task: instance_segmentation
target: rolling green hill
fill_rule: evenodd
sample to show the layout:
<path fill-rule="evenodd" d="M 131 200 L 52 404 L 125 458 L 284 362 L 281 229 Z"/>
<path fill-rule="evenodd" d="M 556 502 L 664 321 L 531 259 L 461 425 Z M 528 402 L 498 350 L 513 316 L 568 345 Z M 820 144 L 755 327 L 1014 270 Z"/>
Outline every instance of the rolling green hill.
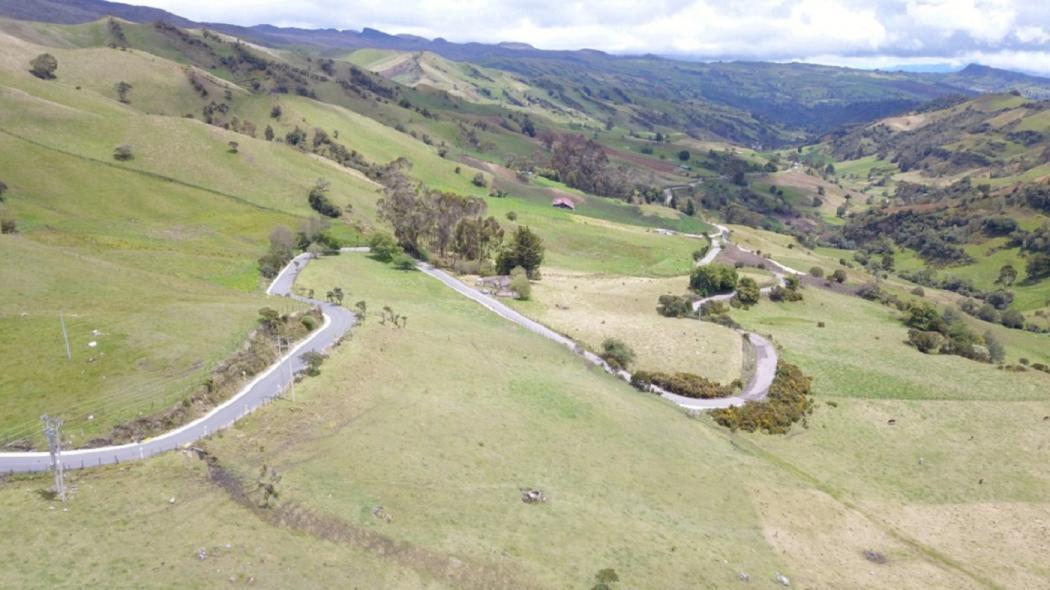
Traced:
<path fill-rule="evenodd" d="M 0 450 L 43 448 L 39 415 L 61 416 L 66 448 L 103 443 L 118 425 L 201 403 L 192 393 L 215 386 L 215 368 L 240 385 L 240 355 L 271 343 L 250 340 L 264 306 L 286 314 L 306 308 L 295 300 L 265 296 L 262 257 L 284 242 L 288 251 L 324 252 L 297 277 L 296 293 L 341 291 L 360 322 L 285 398 L 186 448 L 140 461 L 66 473 L 70 496 L 62 505 L 50 492 L 51 474 L 0 475 L 0 535 L 9 542 L 0 587 L 121 587 L 604 588 L 1037 588 L 1046 587 L 1045 523 L 1050 521 L 1050 446 L 1045 445 L 1050 409 L 1050 278 L 1028 270 L 1050 253 L 1046 102 L 1009 94 L 943 99 L 949 93 L 1016 85 L 1035 97 L 1040 80 L 977 67 L 950 75 L 889 74 L 795 64 L 699 63 L 583 52 L 545 52 L 521 45 L 462 45 L 380 33 L 201 25 L 143 8 L 104 18 L 102 0 L 0 0 L 0 12 L 68 23 L 0 21 Z M 479 212 L 461 220 L 499 224 L 494 253 L 525 227 L 543 242 L 541 270 L 515 309 L 581 341 L 572 351 L 503 319 L 414 268 L 399 252 L 390 264 L 365 254 L 334 252 L 395 230 L 379 201 L 385 197 L 410 203 L 406 216 L 433 222 L 415 252 L 468 283 L 495 271 L 493 259 L 464 253 L 482 245 L 482 227 L 445 222 L 467 206 Z M 583 349 L 633 348 L 627 367 L 744 383 L 757 371 L 756 348 L 740 329 L 771 339 L 784 369 L 765 408 L 791 414 L 784 390 L 811 388 L 812 409 L 781 435 L 739 430 L 641 392 L 579 358 Z M 662 317 L 662 296 L 687 294 L 695 266 L 711 245 L 715 223 L 729 228 L 721 269 L 772 287 L 779 279 L 759 254 L 807 273 L 795 300 L 732 301 L 714 316 Z M 986 357 L 920 352 L 904 320 L 924 303 Z M 54 79 L 32 75 L 29 62 L 46 51 L 59 63 Z M 305 235 L 322 224 L 315 210 L 330 213 L 328 239 Z M 328 208 L 307 197 L 323 185 Z M 529 504 L 528 489 L 542 489 L 546 501 Z M 449 228 L 454 248 L 432 245 Z M 822 135 L 821 143 L 769 151 Z"/>

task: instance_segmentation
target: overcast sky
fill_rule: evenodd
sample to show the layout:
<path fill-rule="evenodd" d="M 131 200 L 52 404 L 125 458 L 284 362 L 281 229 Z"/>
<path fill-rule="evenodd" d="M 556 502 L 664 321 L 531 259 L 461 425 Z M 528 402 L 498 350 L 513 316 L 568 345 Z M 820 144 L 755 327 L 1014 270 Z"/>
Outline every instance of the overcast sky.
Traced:
<path fill-rule="evenodd" d="M 652 53 L 704 59 L 733 58 L 806 61 L 863 67 L 933 64 L 964 65 L 971 62 L 1050 75 L 1050 0 L 674 0 L 610 0 L 587 2 L 564 0 L 298 0 L 294 2 L 265 0 L 126 0 L 132 3 L 160 7 L 193 20 L 248 25 L 264 23 L 282 26 L 349 29 L 374 28 L 391 33 L 411 33 L 429 38 L 442 37 L 451 41 L 525 42 L 544 49 L 593 48 L 615 53 Z"/>

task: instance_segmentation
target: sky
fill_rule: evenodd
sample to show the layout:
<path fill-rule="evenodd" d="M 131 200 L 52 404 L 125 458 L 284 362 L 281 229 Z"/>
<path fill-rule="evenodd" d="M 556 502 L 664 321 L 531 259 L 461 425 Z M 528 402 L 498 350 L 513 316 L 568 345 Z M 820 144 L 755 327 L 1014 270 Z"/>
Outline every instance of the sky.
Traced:
<path fill-rule="evenodd" d="M 365 26 L 391 33 L 405 33 L 457 42 L 524 42 L 543 49 L 594 49 L 623 54 L 649 53 L 689 59 L 751 59 L 773 61 L 800 61 L 867 68 L 936 65 L 957 67 L 975 63 L 1050 76 L 1050 0 L 672 0 L 608 0 L 587 2 L 561 0 L 298 0 L 294 2 L 266 0 L 124 0 L 132 3 L 157 7 L 197 21 L 361 30 Z"/>

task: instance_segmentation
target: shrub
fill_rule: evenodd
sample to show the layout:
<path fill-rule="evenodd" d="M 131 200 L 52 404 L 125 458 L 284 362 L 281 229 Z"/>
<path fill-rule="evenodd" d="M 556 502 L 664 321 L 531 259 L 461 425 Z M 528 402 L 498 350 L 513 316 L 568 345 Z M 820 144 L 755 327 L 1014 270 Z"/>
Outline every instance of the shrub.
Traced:
<path fill-rule="evenodd" d="M 257 260 L 258 266 L 261 275 L 266 278 L 272 278 L 276 277 L 283 267 L 291 260 L 292 256 L 290 252 L 272 250 Z"/>
<path fill-rule="evenodd" d="M 711 415 L 717 423 L 734 431 L 738 429 L 753 432 L 760 430 L 770 434 L 786 434 L 794 423 L 804 419 L 806 415 L 812 412 L 812 402 L 809 398 L 811 387 L 811 378 L 803 374 L 799 368 L 792 364 L 781 361 L 777 367 L 777 373 L 766 401 L 752 402 L 742 406 L 714 410 Z"/>
<path fill-rule="evenodd" d="M 991 331 L 986 331 L 983 337 L 985 343 L 985 347 L 988 351 L 989 361 L 995 363 L 1001 363 L 1005 358 L 1005 349 L 999 340 L 995 337 Z"/>
<path fill-rule="evenodd" d="M 667 317 L 673 317 L 677 318 L 690 316 L 693 313 L 691 301 L 685 297 L 670 295 L 661 295 L 658 300 L 657 312 L 661 315 Z"/>
<path fill-rule="evenodd" d="M 1025 325 L 1025 316 L 1020 312 L 1012 308 L 1004 311 L 1000 314 L 1000 322 L 1006 327 L 1014 329 L 1023 329 Z"/>
<path fill-rule="evenodd" d="M 309 192 L 308 197 L 309 204 L 313 210 L 322 215 L 328 217 L 336 218 L 341 216 L 341 210 L 331 202 L 327 195 L 330 186 L 328 182 L 319 178 Z"/>
<path fill-rule="evenodd" d="M 715 294 L 732 292 L 736 288 L 738 277 L 736 270 L 731 266 L 720 264 L 712 264 L 698 267 L 690 275 L 690 288 L 702 297 Z"/>
<path fill-rule="evenodd" d="M 635 354 L 631 347 L 620 340 L 613 338 L 606 338 L 602 343 L 602 351 L 599 356 L 615 369 L 626 369 L 635 361 Z"/>
<path fill-rule="evenodd" d="M 924 297 L 925 293 L 923 288 L 921 286 L 917 286 L 910 291 L 911 294 L 918 297 Z"/>
<path fill-rule="evenodd" d="M 837 269 L 833 272 L 832 277 L 836 282 L 840 283 L 844 283 L 847 278 L 847 272 L 843 269 Z"/>
<path fill-rule="evenodd" d="M 472 184 L 478 187 L 487 187 L 487 181 L 483 173 L 479 172 L 472 178 Z"/>
<path fill-rule="evenodd" d="M 399 270 L 408 271 L 416 269 L 416 260 L 404 252 L 400 252 L 393 256 L 391 261 L 394 267 Z"/>
<path fill-rule="evenodd" d="M 753 305 L 758 303 L 760 298 L 760 290 L 756 281 L 749 277 L 745 277 L 740 279 L 737 285 L 736 295 L 736 299 L 741 305 L 748 306 Z"/>
<path fill-rule="evenodd" d="M 5 219 L 0 220 L 0 234 L 13 234 L 18 233 L 16 220 L 10 219 Z"/>
<path fill-rule="evenodd" d="M 912 328 L 908 332 L 908 342 L 921 352 L 928 354 L 939 353 L 947 340 L 941 333 L 934 331 L 925 331 Z"/>
<path fill-rule="evenodd" d="M 133 147 L 128 144 L 122 144 L 114 147 L 113 158 L 119 161 L 128 161 L 134 158 Z"/>
<path fill-rule="evenodd" d="M 114 87 L 116 93 L 117 93 L 119 102 L 126 104 L 130 104 L 130 100 L 127 94 L 132 90 L 133 86 L 124 81 L 117 82 Z"/>
<path fill-rule="evenodd" d="M 702 248 L 693 251 L 692 257 L 695 263 L 696 262 L 700 261 L 707 253 L 711 245 L 706 245 Z"/>
<path fill-rule="evenodd" d="M 320 375 L 320 368 L 327 357 L 321 353 L 313 351 L 309 351 L 300 355 L 300 359 L 307 365 L 305 371 L 308 376 L 314 377 Z"/>
<path fill-rule="evenodd" d="M 815 266 L 809 270 L 809 274 L 814 277 L 818 278 L 822 278 L 826 275 L 824 271 L 821 267 Z"/>
<path fill-rule="evenodd" d="M 998 323 L 1000 319 L 1000 315 L 993 305 L 986 303 L 979 308 L 977 312 L 977 317 L 981 320 L 994 323 Z"/>
<path fill-rule="evenodd" d="M 8 186 L 2 181 L 0 181 L 0 203 L 3 203 L 6 199 L 4 195 L 7 191 L 8 190 Z"/>
<path fill-rule="evenodd" d="M 681 372 L 670 374 L 659 372 L 638 371 L 632 378 L 632 383 L 637 382 L 636 387 L 644 385 L 646 390 L 648 384 L 654 385 L 666 391 L 686 397 L 697 399 L 709 399 L 726 397 L 732 394 L 735 386 L 740 382 L 735 382 L 730 385 L 722 385 L 695 374 Z"/>
<path fill-rule="evenodd" d="M 58 66 L 57 59 L 52 55 L 48 53 L 44 53 L 39 55 L 30 61 L 30 72 L 38 78 L 45 80 L 54 79 Z"/>
<path fill-rule="evenodd" d="M 531 297 L 531 285 L 526 271 L 523 267 L 520 266 L 513 268 L 510 274 L 510 287 L 518 296 L 522 300 L 529 300 Z"/>
<path fill-rule="evenodd" d="M 378 232 L 371 237 L 369 243 L 370 251 L 373 258 L 382 262 L 391 262 L 395 256 L 402 253 L 401 249 L 394 238 L 389 234 Z"/>
<path fill-rule="evenodd" d="M 517 213 L 514 211 L 508 211 L 506 214 L 506 218 L 510 221 L 516 221 L 518 217 Z"/>
<path fill-rule="evenodd" d="M 317 326 L 317 322 L 315 318 L 307 315 L 302 317 L 300 321 L 303 326 L 306 330 L 311 331 L 315 330 Z"/>
<path fill-rule="evenodd" d="M 786 278 L 784 286 L 777 285 L 772 288 L 769 293 L 770 300 L 777 302 L 794 302 L 803 300 L 803 296 L 800 290 L 800 282 L 798 278 L 794 276 L 790 276 Z"/>
<path fill-rule="evenodd" d="M 857 295 L 862 298 L 871 301 L 882 300 L 884 295 L 881 288 L 877 283 L 869 282 L 858 288 Z"/>

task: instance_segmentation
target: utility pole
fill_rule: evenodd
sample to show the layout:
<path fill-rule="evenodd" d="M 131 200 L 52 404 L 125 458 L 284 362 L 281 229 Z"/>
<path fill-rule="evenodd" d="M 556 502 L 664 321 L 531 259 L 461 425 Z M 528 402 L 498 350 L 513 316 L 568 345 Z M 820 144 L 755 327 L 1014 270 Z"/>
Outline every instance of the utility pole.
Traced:
<path fill-rule="evenodd" d="M 71 349 L 68 337 L 66 326 L 64 322 L 64 313 L 60 311 L 60 322 L 62 329 L 66 352 L 67 356 L 67 360 L 71 360 Z"/>
<path fill-rule="evenodd" d="M 52 468 L 55 479 L 55 491 L 62 502 L 65 502 L 66 496 L 64 482 L 64 467 L 61 458 L 61 435 L 60 431 L 63 421 L 59 418 L 52 418 L 45 414 L 42 418 L 44 425 L 44 433 L 48 442 Z"/>

